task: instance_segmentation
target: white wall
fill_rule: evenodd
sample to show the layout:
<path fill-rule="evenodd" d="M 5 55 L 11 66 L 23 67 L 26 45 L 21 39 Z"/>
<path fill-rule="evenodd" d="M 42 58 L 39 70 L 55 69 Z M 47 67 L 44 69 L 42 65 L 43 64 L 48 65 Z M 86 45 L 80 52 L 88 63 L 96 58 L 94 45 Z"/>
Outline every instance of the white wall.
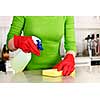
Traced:
<path fill-rule="evenodd" d="M 2 48 L 5 43 L 6 43 L 7 34 L 9 30 L 10 25 L 12 21 L 12 16 L 0 16 L 0 51 L 2 51 Z M 0 56 L 1 58 L 1 54 L 0 52 Z"/>
<path fill-rule="evenodd" d="M 82 28 L 83 30 L 83 28 L 86 29 L 91 29 L 89 28 L 94 29 L 100 28 L 100 17 L 96 16 L 76 16 L 74 17 L 75 19 L 75 28 L 79 28 L 78 29 Z"/>
<path fill-rule="evenodd" d="M 10 25 L 12 20 L 12 16 L 0 16 L 0 27 L 9 27 L 9 25 Z"/>
<path fill-rule="evenodd" d="M 88 34 L 94 34 L 92 33 L 97 34 L 97 33 L 100 34 L 100 17 L 96 16 L 75 16 L 75 25 L 76 39 L 78 52 L 82 53 L 84 48 L 85 45 L 86 47 L 86 41 L 84 40 L 85 38 L 85 36 L 86 38 Z"/>

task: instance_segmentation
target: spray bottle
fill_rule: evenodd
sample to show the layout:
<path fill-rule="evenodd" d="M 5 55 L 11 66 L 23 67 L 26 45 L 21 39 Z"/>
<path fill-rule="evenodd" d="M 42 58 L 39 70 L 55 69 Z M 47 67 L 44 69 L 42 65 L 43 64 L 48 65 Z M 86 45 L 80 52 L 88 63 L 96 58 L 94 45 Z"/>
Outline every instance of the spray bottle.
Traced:
<path fill-rule="evenodd" d="M 15 57 L 10 60 L 10 63 L 13 69 L 13 73 L 15 73 L 22 72 L 25 68 L 31 59 L 31 53 L 24 53 L 20 48 L 19 52 L 20 51 Z M 43 50 L 42 43 L 40 39 L 34 36 L 32 36 L 32 38 L 34 42 L 37 46 L 37 47 L 39 50 Z"/>

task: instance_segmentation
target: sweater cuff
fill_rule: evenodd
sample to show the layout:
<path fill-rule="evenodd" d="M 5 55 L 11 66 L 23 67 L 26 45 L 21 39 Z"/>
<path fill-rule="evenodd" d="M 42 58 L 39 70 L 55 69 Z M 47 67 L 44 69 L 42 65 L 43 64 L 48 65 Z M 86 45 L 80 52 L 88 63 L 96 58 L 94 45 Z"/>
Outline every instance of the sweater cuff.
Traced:
<path fill-rule="evenodd" d="M 76 52 L 71 50 L 69 51 L 67 51 L 66 55 L 68 54 L 72 54 L 75 58 L 76 55 Z"/>

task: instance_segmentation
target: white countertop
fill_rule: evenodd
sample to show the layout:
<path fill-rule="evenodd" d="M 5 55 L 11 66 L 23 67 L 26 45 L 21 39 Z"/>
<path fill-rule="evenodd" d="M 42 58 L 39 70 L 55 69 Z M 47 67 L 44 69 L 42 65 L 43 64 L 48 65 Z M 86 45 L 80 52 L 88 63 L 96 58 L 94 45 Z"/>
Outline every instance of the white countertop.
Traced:
<path fill-rule="evenodd" d="M 100 66 L 94 66 L 92 71 L 91 73 L 88 66 L 82 66 L 84 67 L 80 66 L 82 67 L 76 67 L 76 74 L 75 78 L 69 76 L 63 77 L 54 77 L 56 78 L 43 76 L 41 74 L 41 70 L 31 71 L 27 71 L 15 74 L 15 75 L 9 72 L 10 73 L 5 74 L 1 72 L 0 73 L 0 83 L 84 83 L 84 82 L 86 83 L 91 82 L 89 83 L 94 82 L 92 83 L 96 82 L 100 82 Z"/>
<path fill-rule="evenodd" d="M 0 83 L 14 83 L 12 82 L 17 83 L 60 83 L 58 82 L 63 83 L 75 83 L 79 82 L 77 83 L 84 82 L 100 82 L 100 65 L 96 66 L 91 66 L 90 68 L 90 58 L 88 57 L 76 57 L 75 61 L 76 63 L 76 67 L 75 65 L 76 70 L 76 74 L 75 78 L 69 76 L 63 77 L 55 77 L 57 78 L 42 76 L 41 74 L 41 70 L 27 71 L 15 74 L 13 74 L 12 72 L 8 72 L 13 70 L 12 69 L 8 61 L 7 65 L 9 66 L 7 74 L 6 74 L 2 72 L 0 72 Z M 92 70 L 89 69 L 92 68 Z"/>

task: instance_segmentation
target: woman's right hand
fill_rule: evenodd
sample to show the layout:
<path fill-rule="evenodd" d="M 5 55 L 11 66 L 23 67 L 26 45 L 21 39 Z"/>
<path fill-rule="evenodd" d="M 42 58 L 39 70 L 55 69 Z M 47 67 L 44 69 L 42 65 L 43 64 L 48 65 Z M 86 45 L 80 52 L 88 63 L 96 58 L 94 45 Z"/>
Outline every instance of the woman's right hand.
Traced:
<path fill-rule="evenodd" d="M 38 56 L 40 56 L 40 51 L 37 47 L 32 39 L 32 36 L 18 36 L 14 35 L 14 45 L 17 50 L 18 48 L 22 49 L 22 51 L 26 53 L 30 53 L 30 52 Z"/>

